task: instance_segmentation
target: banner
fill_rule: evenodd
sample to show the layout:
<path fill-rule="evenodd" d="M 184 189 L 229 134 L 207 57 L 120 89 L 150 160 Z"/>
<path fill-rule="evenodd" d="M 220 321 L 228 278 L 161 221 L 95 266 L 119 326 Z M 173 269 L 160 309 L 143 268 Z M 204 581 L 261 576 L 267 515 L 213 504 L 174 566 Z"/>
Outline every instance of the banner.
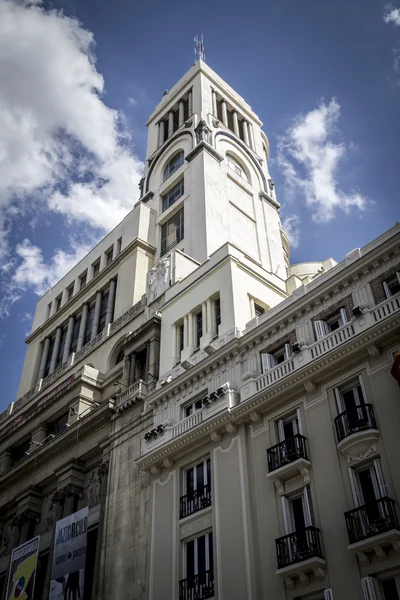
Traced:
<path fill-rule="evenodd" d="M 83 598 L 84 588 L 85 565 L 87 540 L 88 506 L 56 522 L 52 572 L 52 576 L 49 600 L 77 600 Z"/>
<path fill-rule="evenodd" d="M 40 540 L 40 536 L 38 536 L 19 546 L 12 551 L 7 589 L 6 600 L 33 600 L 34 589 Z"/>

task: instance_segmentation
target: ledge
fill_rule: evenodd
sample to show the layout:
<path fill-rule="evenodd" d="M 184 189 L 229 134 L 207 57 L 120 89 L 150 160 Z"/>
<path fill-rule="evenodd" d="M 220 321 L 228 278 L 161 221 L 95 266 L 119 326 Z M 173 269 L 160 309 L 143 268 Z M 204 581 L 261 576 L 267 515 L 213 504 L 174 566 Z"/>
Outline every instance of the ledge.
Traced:
<path fill-rule="evenodd" d="M 262 190 L 259 194 L 260 199 L 266 200 L 272 206 L 279 211 L 280 209 L 280 204 L 270 196 L 270 195 L 263 191 Z"/>
<path fill-rule="evenodd" d="M 214 158 L 219 162 L 223 162 L 223 158 L 208 142 L 202 141 L 190 152 L 186 155 L 185 160 L 191 162 L 198 154 L 204 150 L 210 154 Z"/>
<path fill-rule="evenodd" d="M 392 547 L 398 555 L 400 552 L 400 531 L 396 529 L 393 529 L 386 532 L 373 536 L 352 544 L 348 545 L 348 549 L 356 555 L 362 565 L 367 567 L 370 563 L 370 557 L 368 553 L 375 553 L 380 560 L 385 560 L 387 557 L 387 547 Z"/>
<path fill-rule="evenodd" d="M 311 465 L 310 461 L 304 458 L 298 458 L 298 459 L 268 473 L 267 478 L 274 482 L 278 492 L 281 496 L 285 494 L 285 485 L 286 481 L 290 480 L 300 475 L 302 480 L 299 486 L 304 487 L 310 483 L 310 474 L 309 472 Z"/>
<path fill-rule="evenodd" d="M 373 428 L 362 430 L 347 436 L 337 444 L 338 450 L 346 457 L 348 464 L 351 464 L 366 459 L 372 454 L 376 452 L 376 443 L 379 437 L 380 433 L 378 429 Z"/>
<path fill-rule="evenodd" d="M 319 557 L 314 557 L 288 566 L 277 570 L 276 574 L 284 580 L 287 588 L 290 589 L 295 589 L 296 578 L 299 578 L 303 585 L 307 585 L 309 582 L 309 576 L 311 572 L 319 579 L 323 579 L 325 576 L 325 571 L 326 561 Z"/>

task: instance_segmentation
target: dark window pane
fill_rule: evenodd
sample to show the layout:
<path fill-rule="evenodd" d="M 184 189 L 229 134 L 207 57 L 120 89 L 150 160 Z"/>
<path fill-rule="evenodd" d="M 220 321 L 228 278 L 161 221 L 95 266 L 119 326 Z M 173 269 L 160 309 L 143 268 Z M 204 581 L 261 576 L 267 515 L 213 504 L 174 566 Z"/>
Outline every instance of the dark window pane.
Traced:
<path fill-rule="evenodd" d="M 164 211 L 174 204 L 184 193 L 184 181 L 182 178 L 169 192 L 162 197 L 162 210 Z"/>
<path fill-rule="evenodd" d="M 198 554 L 198 558 L 197 573 L 204 573 L 206 570 L 206 536 L 202 536 L 198 538 L 197 537 L 197 541 L 198 549 L 197 547 Z"/>
<path fill-rule="evenodd" d="M 164 171 L 164 174 L 163 181 L 166 181 L 173 173 L 177 171 L 184 162 L 184 155 L 183 151 L 181 151 L 174 157 L 171 160 L 168 164 Z"/>
<path fill-rule="evenodd" d="M 192 540 L 186 543 L 186 575 L 187 579 L 192 580 L 193 580 L 194 574 L 194 540 Z"/>

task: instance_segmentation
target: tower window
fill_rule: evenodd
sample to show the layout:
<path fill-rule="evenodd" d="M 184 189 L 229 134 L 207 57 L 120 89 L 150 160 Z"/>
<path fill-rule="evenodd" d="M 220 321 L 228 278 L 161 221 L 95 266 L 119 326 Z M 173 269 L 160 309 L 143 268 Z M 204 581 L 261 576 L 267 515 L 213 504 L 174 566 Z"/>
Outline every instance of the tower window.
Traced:
<path fill-rule="evenodd" d="M 86 286 L 87 280 L 87 272 L 85 272 L 85 273 L 81 275 L 79 279 L 80 281 L 80 289 L 82 289 Z"/>
<path fill-rule="evenodd" d="M 169 162 L 166 167 L 164 171 L 163 177 L 163 181 L 165 181 L 170 177 L 183 165 L 184 161 L 184 153 L 185 152 L 181 151 L 173 157 Z"/>
<path fill-rule="evenodd" d="M 248 182 L 248 178 L 243 168 L 239 162 L 232 156 L 231 155 L 227 155 L 227 165 L 229 169 L 233 171 L 243 179 Z"/>
<path fill-rule="evenodd" d="M 100 268 L 100 260 L 98 260 L 95 264 L 91 265 L 93 266 L 93 273 L 92 277 L 94 278 L 95 277 L 99 274 Z"/>
<path fill-rule="evenodd" d="M 184 235 L 184 211 L 182 207 L 178 212 L 171 217 L 167 222 L 162 225 L 161 232 L 161 255 L 165 254 L 168 250 L 174 246 L 183 239 Z"/>
<path fill-rule="evenodd" d="M 176 202 L 184 193 L 184 180 L 183 178 L 162 197 L 162 211 L 166 210 Z"/>
<path fill-rule="evenodd" d="M 261 317 L 264 313 L 265 315 L 265 309 L 261 306 L 256 303 L 254 303 L 254 307 L 255 317 Z"/>

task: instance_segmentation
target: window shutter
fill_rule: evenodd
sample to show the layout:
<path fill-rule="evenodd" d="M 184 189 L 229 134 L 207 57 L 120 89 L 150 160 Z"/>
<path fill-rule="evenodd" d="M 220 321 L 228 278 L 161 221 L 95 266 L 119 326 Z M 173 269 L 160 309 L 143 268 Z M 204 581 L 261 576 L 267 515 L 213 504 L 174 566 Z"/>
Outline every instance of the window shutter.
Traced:
<path fill-rule="evenodd" d="M 348 320 L 346 311 L 343 307 L 342 309 L 341 307 L 340 312 L 342 323 L 342 325 L 344 325 L 348 323 Z"/>
<path fill-rule="evenodd" d="M 386 497 L 387 495 L 387 487 L 384 476 L 382 468 L 380 459 L 374 459 L 373 463 L 376 475 L 381 498 Z"/>
<path fill-rule="evenodd" d="M 297 433 L 301 434 L 299 435 L 303 435 L 303 433 L 301 419 L 301 412 L 299 407 L 296 411 L 297 417 L 297 425 L 298 431 Z"/>
<path fill-rule="evenodd" d="M 304 514 L 306 526 L 315 526 L 315 518 L 312 501 L 311 492 L 310 487 L 305 487 L 303 491 L 303 496 Z"/>
<path fill-rule="evenodd" d="M 383 281 L 383 286 L 386 297 L 388 300 L 391 296 L 391 292 L 387 283 L 385 282 L 387 281 Z"/>
<path fill-rule="evenodd" d="M 367 396 L 363 381 L 362 377 L 363 376 L 359 375 L 359 383 L 362 393 L 363 398 L 360 398 L 361 403 L 363 404 L 367 403 Z"/>
<path fill-rule="evenodd" d="M 362 587 L 364 598 L 364 600 L 383 600 L 382 594 L 380 588 L 379 583 L 377 579 L 373 577 L 366 577 L 361 580 Z"/>
<path fill-rule="evenodd" d="M 291 349 L 291 345 L 287 343 L 285 345 L 285 360 L 289 360 L 290 359 L 292 354 Z"/>
<path fill-rule="evenodd" d="M 285 534 L 289 534 L 294 532 L 294 523 L 292 515 L 292 512 L 289 500 L 286 496 L 281 496 L 282 508 L 284 524 Z"/>
<path fill-rule="evenodd" d="M 267 372 L 277 365 L 276 364 L 275 358 L 272 354 L 266 353 L 261 353 L 262 369 L 263 373 Z"/>
<path fill-rule="evenodd" d="M 351 489 L 354 504 L 356 508 L 362 505 L 362 497 L 360 488 L 358 480 L 355 472 L 353 468 L 352 467 L 348 467 L 348 471 Z"/>
<path fill-rule="evenodd" d="M 334 598 L 332 588 L 329 588 L 324 590 L 324 599 L 327 600 L 334 600 Z"/>
<path fill-rule="evenodd" d="M 281 442 L 285 441 L 284 422 L 283 420 L 279 420 L 278 423 L 278 429 L 279 441 Z"/>
<path fill-rule="evenodd" d="M 342 396 L 340 391 L 338 387 L 334 389 L 336 401 L 338 413 L 340 414 L 340 413 L 344 412 L 345 408 Z"/>
<path fill-rule="evenodd" d="M 315 320 L 314 323 L 317 340 L 319 340 L 325 337 L 329 334 L 329 330 L 328 326 L 324 321 L 320 320 Z"/>

